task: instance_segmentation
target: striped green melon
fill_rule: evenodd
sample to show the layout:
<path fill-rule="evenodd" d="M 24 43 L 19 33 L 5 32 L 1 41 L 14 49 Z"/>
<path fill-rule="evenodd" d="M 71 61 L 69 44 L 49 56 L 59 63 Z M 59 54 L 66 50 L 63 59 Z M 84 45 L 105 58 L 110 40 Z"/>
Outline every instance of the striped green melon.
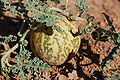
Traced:
<path fill-rule="evenodd" d="M 37 29 L 36 30 L 32 30 L 30 36 L 30 45 L 32 50 L 35 55 L 36 56 L 43 60 L 45 62 L 46 62 L 51 65 L 60 65 L 67 61 L 74 56 L 77 52 L 79 48 L 80 44 L 80 36 L 73 36 L 73 32 L 75 34 L 77 31 L 78 33 L 78 28 L 70 21 L 68 21 L 66 17 L 61 17 L 63 18 L 59 20 L 55 20 L 55 24 L 59 26 L 63 32 L 62 33 L 56 30 L 51 28 L 52 27 L 48 27 L 42 24 L 37 25 Z"/>

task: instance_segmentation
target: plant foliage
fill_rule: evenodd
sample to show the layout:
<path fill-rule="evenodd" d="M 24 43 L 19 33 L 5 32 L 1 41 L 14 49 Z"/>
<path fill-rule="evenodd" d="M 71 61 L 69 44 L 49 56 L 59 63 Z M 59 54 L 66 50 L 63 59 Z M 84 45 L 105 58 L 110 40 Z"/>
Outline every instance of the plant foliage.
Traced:
<path fill-rule="evenodd" d="M 19 40 L 18 36 L 11 35 L 7 36 L 1 36 L 0 34 L 0 44 L 2 43 L 3 46 L 5 50 L 4 51 L 0 53 L 1 59 L 1 72 L 6 78 L 6 80 L 10 80 L 10 77 L 9 77 L 12 72 L 13 75 L 17 74 L 17 76 L 24 80 L 27 79 L 28 79 L 28 74 L 33 75 L 35 74 L 33 73 L 38 73 L 42 71 L 48 70 L 50 69 L 50 65 L 49 65 L 38 58 L 36 57 L 32 58 L 32 56 L 31 52 L 27 49 L 26 48 L 28 44 L 28 42 L 25 38 L 29 31 L 34 28 L 35 24 L 40 23 L 47 25 L 49 27 L 53 27 L 51 28 L 55 29 L 60 32 L 62 31 L 60 27 L 56 25 L 55 24 L 54 20 L 56 19 L 60 19 L 62 15 L 59 13 L 64 13 L 68 14 L 67 17 L 69 17 L 74 20 L 80 20 L 84 21 L 89 24 L 87 27 L 83 28 L 81 33 L 75 34 L 78 35 L 86 35 L 90 32 L 92 32 L 92 36 L 95 41 L 96 41 L 95 43 L 96 45 L 98 41 L 101 41 L 106 42 L 111 41 L 116 45 L 109 54 L 108 57 L 105 58 L 101 64 L 101 69 L 104 69 L 105 67 L 109 67 L 108 65 L 110 61 L 114 59 L 117 55 L 119 50 L 120 50 L 120 33 L 116 32 L 116 31 L 109 17 L 109 16 L 104 13 L 103 13 L 109 26 L 109 30 L 104 30 L 106 29 L 101 28 L 96 24 L 91 21 L 95 20 L 93 16 L 90 16 L 84 19 L 79 17 L 80 16 L 74 17 L 74 15 L 70 15 L 67 11 L 61 9 L 55 8 L 53 8 L 53 6 L 47 4 L 47 0 L 18 0 L 18 2 L 13 2 L 13 0 L 0 0 L 0 9 L 7 10 L 5 11 L 9 11 L 15 16 L 20 16 L 22 20 L 22 22 L 21 29 L 26 26 L 23 24 L 26 24 L 27 22 L 28 28 L 23 34 L 22 33 Z M 80 9 L 78 10 L 82 12 L 81 13 L 89 11 L 88 10 L 88 6 L 84 5 L 84 3 L 88 0 L 77 0 L 78 2 L 79 3 L 75 5 Z M 13 51 L 14 53 L 14 51 L 18 52 L 15 57 L 14 64 L 10 64 L 7 58 Z M 9 49 L 5 46 L 8 44 L 13 42 L 18 42 L 10 49 Z M 50 0 L 56 4 L 61 4 L 62 2 L 62 0 Z M 120 76 L 112 76 L 117 78 Z M 66 4 L 67 2 L 69 0 L 66 0 Z M 116 69 L 112 69 L 110 70 L 114 70 Z M 17 48 L 18 50 L 18 51 L 16 50 Z M 94 29 L 95 31 L 92 30 Z"/>
<path fill-rule="evenodd" d="M 0 42 L 5 43 L 17 41 L 17 37 L 13 35 L 5 36 L 4 37 L 0 35 Z"/>
<path fill-rule="evenodd" d="M 36 57 L 32 59 L 31 58 L 31 51 L 30 53 L 27 49 L 23 48 L 25 47 L 21 45 L 21 48 L 19 49 L 21 49 L 19 53 L 19 55 L 18 53 L 15 57 L 15 61 L 13 62 L 17 63 L 11 67 L 11 70 L 13 74 L 17 74 L 18 76 L 19 77 L 23 79 L 23 80 L 28 77 L 26 76 L 29 74 L 34 74 L 35 72 L 38 73 L 41 71 L 49 70 L 50 68 L 50 67 L 47 63 L 43 63 L 43 61 Z M 27 44 L 22 44 L 25 45 Z"/>
<path fill-rule="evenodd" d="M 2 0 L 0 1 L 4 4 L 4 8 L 2 9 L 6 10 L 11 11 L 13 15 L 17 15 L 21 16 L 22 19 L 25 20 L 29 21 L 29 25 L 33 25 L 34 23 L 32 23 L 34 19 L 34 22 L 37 22 L 44 23 L 48 26 L 51 26 L 55 29 L 59 31 L 60 31 L 60 30 L 59 26 L 56 26 L 54 20 L 56 19 L 60 19 L 61 17 L 61 15 L 50 8 L 52 7 L 47 5 L 49 4 L 46 4 L 46 0 L 40 1 L 42 0 L 18 0 L 20 1 L 16 3 L 12 3 L 12 0 Z"/>
<path fill-rule="evenodd" d="M 77 7 L 84 12 L 87 12 L 88 10 L 88 6 L 84 5 L 84 3 L 88 0 L 78 0 L 78 2 Z"/>

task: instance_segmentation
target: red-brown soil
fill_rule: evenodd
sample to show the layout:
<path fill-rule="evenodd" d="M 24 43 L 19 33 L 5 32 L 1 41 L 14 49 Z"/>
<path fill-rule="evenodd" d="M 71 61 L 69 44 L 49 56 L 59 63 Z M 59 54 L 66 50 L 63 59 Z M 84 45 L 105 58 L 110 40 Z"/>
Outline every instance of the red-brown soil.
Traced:
<path fill-rule="evenodd" d="M 55 66 L 53 66 L 53 69 L 57 69 L 58 72 L 52 71 L 52 75 L 51 80 L 103 80 L 105 76 L 106 77 L 109 77 L 113 75 L 119 75 L 120 77 L 120 69 L 116 70 L 117 71 L 112 71 L 107 68 L 101 71 L 100 68 L 99 68 L 102 61 L 105 57 L 107 57 L 112 50 L 112 49 L 115 45 L 111 42 L 99 42 L 95 45 L 94 46 L 95 40 L 92 39 L 91 34 L 89 34 L 85 36 L 82 36 L 82 40 L 79 51 L 78 51 L 77 55 L 68 62 L 62 65 L 57 67 Z M 107 30 L 108 30 L 108 25 L 107 27 L 106 21 L 102 13 L 104 12 L 105 13 L 110 16 L 110 18 L 113 22 L 113 24 L 117 32 L 120 32 L 120 1 L 118 0 L 88 0 L 85 4 L 89 6 L 89 13 L 86 13 L 82 16 L 90 15 L 95 17 L 95 18 L 94 22 L 98 24 L 99 24 L 99 26 Z M 0 11 L 0 35 L 4 35 L 15 34 L 19 31 L 20 27 L 19 28 L 20 23 L 17 22 L 15 17 L 9 18 L 11 16 L 7 17 L 7 15 L 10 13 L 4 13 L 4 16 L 2 12 L 4 11 Z M 119 51 L 117 57 L 113 60 L 112 61 L 109 65 L 110 65 L 112 69 L 116 69 L 119 65 L 120 66 L 120 53 Z M 73 6 L 70 5 L 74 4 L 74 0 L 70 0 L 70 4 L 68 6 L 68 12 L 69 10 L 72 14 L 76 14 L 77 13 L 77 9 Z M 77 23 L 80 29 L 84 27 L 84 24 L 82 23 Z M 4 79 L 2 78 L 4 77 L 0 75 L 0 80 Z M 112 78 L 111 80 L 113 80 Z"/>

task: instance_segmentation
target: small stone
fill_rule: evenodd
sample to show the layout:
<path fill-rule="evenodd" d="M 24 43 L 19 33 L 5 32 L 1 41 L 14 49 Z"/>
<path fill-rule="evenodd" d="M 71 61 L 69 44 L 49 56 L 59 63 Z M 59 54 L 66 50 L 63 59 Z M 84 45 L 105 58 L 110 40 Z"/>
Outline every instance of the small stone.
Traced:
<path fill-rule="evenodd" d="M 60 75 L 58 79 L 59 80 L 68 80 L 68 78 L 64 75 Z"/>
<path fill-rule="evenodd" d="M 78 79 L 78 76 L 76 70 L 73 70 L 72 73 L 68 73 L 69 79 L 69 80 L 74 79 L 76 79 L 74 80 Z"/>

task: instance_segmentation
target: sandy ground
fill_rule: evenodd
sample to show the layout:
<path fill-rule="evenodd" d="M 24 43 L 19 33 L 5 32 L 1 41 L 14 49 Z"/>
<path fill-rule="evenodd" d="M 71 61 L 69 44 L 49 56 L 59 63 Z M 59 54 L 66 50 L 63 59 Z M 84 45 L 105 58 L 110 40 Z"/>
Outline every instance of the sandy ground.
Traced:
<path fill-rule="evenodd" d="M 117 71 L 112 71 L 107 68 L 106 68 L 102 71 L 100 71 L 99 66 L 103 59 L 108 56 L 112 49 L 115 45 L 111 42 L 103 43 L 105 42 L 99 42 L 95 45 L 94 46 L 95 40 L 92 39 L 91 34 L 86 35 L 88 36 L 83 36 L 82 39 L 82 41 L 80 49 L 76 56 L 70 60 L 70 61 L 63 65 L 57 67 L 53 66 L 53 68 L 57 69 L 59 72 L 57 73 L 53 71 L 52 70 L 52 75 L 51 80 L 95 80 L 95 79 L 99 80 L 103 80 L 103 78 L 107 76 L 118 75 L 120 76 L 120 69 L 116 70 Z M 85 4 L 89 6 L 89 13 L 83 15 L 83 16 L 88 15 L 94 16 L 95 18 L 94 22 L 100 25 L 100 27 L 105 28 L 103 29 L 108 29 L 108 27 L 106 23 L 105 19 L 102 13 L 104 12 L 109 15 L 111 20 L 113 21 L 113 25 L 114 25 L 117 32 L 120 32 L 120 1 L 118 0 L 88 0 Z M 4 15 L 3 14 L 1 13 L 0 14 L 0 35 L 5 35 L 14 34 L 16 35 L 20 28 L 20 23 L 16 21 L 16 19 L 15 17 L 9 18 L 11 17 L 7 17 L 3 16 L 5 15 L 9 15 L 9 11 L 8 13 L 4 13 Z M 109 65 L 114 69 L 120 66 L 120 54 L 118 54 L 116 58 L 111 62 L 110 63 Z M 70 6 L 75 3 L 71 0 L 70 0 L 70 4 L 68 6 L 68 12 L 69 10 L 72 14 L 76 14 L 77 12 L 77 10 L 74 6 Z M 84 27 L 84 24 L 80 23 L 77 23 L 80 29 Z M 0 80 L 4 79 L 3 78 L 3 76 L 0 76 Z M 4 12 L 1 10 L 0 12 L 1 12 Z M 119 51 L 118 53 L 120 53 Z"/>

